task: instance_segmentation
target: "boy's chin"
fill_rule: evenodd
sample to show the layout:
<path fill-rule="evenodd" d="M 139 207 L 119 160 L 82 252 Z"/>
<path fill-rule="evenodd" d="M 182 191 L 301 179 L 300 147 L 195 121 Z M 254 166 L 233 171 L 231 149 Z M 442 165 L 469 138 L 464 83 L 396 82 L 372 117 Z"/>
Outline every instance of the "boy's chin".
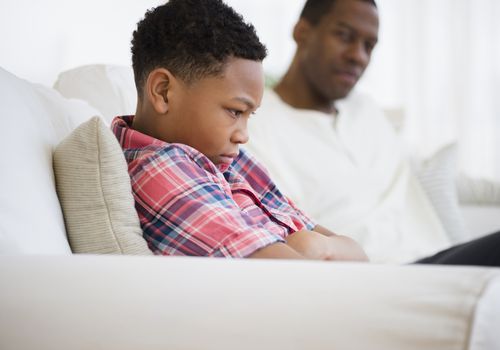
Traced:
<path fill-rule="evenodd" d="M 234 158 L 233 157 L 221 156 L 215 156 L 213 157 L 208 157 L 220 171 L 225 171 L 230 167 L 234 160 Z"/>
<path fill-rule="evenodd" d="M 230 163 L 217 163 L 219 164 L 215 164 L 217 168 L 220 172 L 224 172 L 228 170 L 231 165 Z"/>

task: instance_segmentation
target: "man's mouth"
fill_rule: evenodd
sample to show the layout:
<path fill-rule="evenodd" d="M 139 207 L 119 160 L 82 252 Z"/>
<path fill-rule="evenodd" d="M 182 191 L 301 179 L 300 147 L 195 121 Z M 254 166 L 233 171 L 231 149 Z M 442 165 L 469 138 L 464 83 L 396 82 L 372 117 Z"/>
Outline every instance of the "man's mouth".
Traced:
<path fill-rule="evenodd" d="M 355 72 L 347 71 L 341 71 L 336 74 L 340 79 L 341 80 L 350 85 L 355 85 L 360 75 Z"/>

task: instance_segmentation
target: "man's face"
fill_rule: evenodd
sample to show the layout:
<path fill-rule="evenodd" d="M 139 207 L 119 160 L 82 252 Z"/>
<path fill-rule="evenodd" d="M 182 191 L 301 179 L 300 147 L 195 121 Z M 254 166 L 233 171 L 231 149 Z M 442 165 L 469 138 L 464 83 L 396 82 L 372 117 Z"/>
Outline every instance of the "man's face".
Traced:
<path fill-rule="evenodd" d="M 346 97 L 355 85 L 370 62 L 372 51 L 378 39 L 378 15 L 376 7 L 366 2 L 359 0 L 336 0 L 329 12 L 322 17 L 319 23 L 311 27 L 309 32 L 303 41 L 298 43 L 300 65 L 310 89 L 321 98 L 332 102 L 338 99 Z"/>
<path fill-rule="evenodd" d="M 255 61 L 236 58 L 231 58 L 227 63 L 221 76 L 211 76 L 203 78 L 190 85 L 182 85 L 172 93 L 169 100 L 168 123 L 165 127 L 165 140 L 172 143 L 183 143 L 195 148 L 206 156 L 216 165 L 230 164 L 239 152 L 239 145 L 248 142 L 247 122 L 250 116 L 261 103 L 264 83 L 262 64 Z"/>

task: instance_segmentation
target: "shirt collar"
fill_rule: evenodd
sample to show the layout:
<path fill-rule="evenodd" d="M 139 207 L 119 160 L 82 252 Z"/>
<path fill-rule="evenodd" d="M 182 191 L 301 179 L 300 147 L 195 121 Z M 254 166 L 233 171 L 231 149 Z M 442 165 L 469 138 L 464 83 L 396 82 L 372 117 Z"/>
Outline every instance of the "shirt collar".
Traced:
<path fill-rule="evenodd" d="M 117 116 L 112 122 L 112 128 L 117 136 L 123 149 L 133 149 L 144 148 L 149 146 L 166 147 L 171 144 L 166 142 L 132 129 L 132 124 L 134 117 L 132 114 L 127 116 Z M 178 145 L 188 152 L 187 153 L 192 155 L 194 159 L 200 158 L 205 158 L 204 163 L 208 162 L 213 164 L 207 157 L 197 150 L 187 145 Z M 222 163 L 214 166 L 222 173 L 227 171 L 231 168 L 231 164 Z"/>

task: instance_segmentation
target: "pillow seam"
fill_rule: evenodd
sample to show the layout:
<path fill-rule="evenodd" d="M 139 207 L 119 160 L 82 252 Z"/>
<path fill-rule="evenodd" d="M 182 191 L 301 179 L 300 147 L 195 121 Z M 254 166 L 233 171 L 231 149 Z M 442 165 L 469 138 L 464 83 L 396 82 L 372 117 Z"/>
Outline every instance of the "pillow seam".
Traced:
<path fill-rule="evenodd" d="M 104 193 L 101 167 L 102 163 L 101 158 L 101 145 L 100 128 L 102 127 L 99 123 L 100 121 L 98 117 L 96 117 L 96 122 L 95 124 L 97 141 L 98 159 L 99 165 L 98 169 L 99 175 L 99 186 L 101 190 L 101 194 L 106 208 L 106 212 L 109 224 L 111 231 L 120 251 L 121 254 L 125 254 L 124 250 L 116 234 L 114 225 L 112 220 L 110 216 L 110 210 L 107 199 Z"/>

